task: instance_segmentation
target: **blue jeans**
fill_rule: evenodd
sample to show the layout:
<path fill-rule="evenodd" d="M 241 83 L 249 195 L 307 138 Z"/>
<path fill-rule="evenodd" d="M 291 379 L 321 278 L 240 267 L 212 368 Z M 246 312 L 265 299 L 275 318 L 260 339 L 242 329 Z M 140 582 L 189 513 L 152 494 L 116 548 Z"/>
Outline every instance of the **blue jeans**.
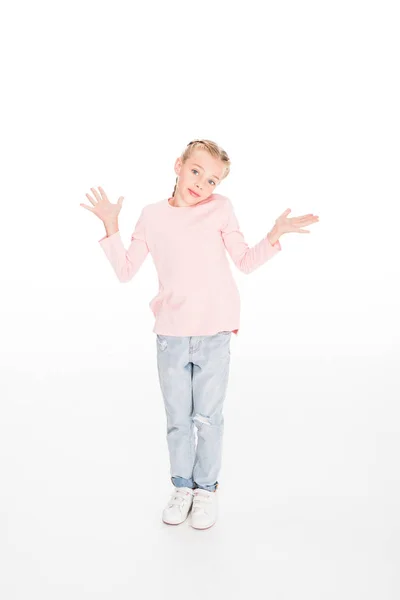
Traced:
<path fill-rule="evenodd" d="M 164 401 L 167 420 L 167 441 L 169 453 L 171 482 L 177 487 L 201 488 L 210 491 L 215 491 L 219 485 L 217 480 L 221 465 L 222 445 L 224 422 L 222 411 L 227 389 L 229 373 L 231 331 L 223 331 L 214 335 L 206 336 L 169 336 L 157 334 L 157 362 L 160 385 Z M 197 435 L 197 447 L 195 437 L 195 426 Z"/>

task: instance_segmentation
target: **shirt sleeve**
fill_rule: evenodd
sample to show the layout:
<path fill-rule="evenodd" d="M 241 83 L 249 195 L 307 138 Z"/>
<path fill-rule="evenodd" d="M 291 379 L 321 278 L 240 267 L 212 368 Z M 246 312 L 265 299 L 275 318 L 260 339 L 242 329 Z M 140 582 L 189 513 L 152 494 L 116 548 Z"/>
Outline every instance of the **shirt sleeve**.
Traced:
<path fill-rule="evenodd" d="M 221 232 L 224 244 L 236 267 L 247 275 L 262 265 L 281 251 L 281 246 L 279 240 L 273 245 L 271 244 L 266 236 L 258 243 L 254 246 L 250 248 L 245 240 L 234 211 L 231 201 L 228 197 L 225 207 L 224 222 Z"/>
<path fill-rule="evenodd" d="M 98 241 L 115 272 L 120 282 L 127 282 L 131 280 L 138 271 L 147 256 L 149 249 L 146 242 L 145 221 L 144 209 L 143 209 L 137 222 L 131 237 L 131 242 L 128 251 L 124 249 L 119 230 L 110 236 L 105 236 Z"/>

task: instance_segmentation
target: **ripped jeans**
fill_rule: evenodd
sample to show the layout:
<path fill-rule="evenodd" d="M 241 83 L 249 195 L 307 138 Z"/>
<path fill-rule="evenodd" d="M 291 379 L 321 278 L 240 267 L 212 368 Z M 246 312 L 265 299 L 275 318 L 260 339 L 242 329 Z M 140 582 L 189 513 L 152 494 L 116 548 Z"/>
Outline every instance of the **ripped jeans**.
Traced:
<path fill-rule="evenodd" d="M 215 491 L 219 485 L 217 480 L 221 465 L 223 428 L 224 430 L 223 403 L 226 395 L 229 373 L 231 331 L 223 331 L 214 335 L 206 336 L 169 336 L 157 334 L 157 362 L 160 385 L 164 401 L 167 421 L 167 442 L 169 451 L 171 480 L 174 486 L 179 487 L 201 488 L 210 491 Z"/>

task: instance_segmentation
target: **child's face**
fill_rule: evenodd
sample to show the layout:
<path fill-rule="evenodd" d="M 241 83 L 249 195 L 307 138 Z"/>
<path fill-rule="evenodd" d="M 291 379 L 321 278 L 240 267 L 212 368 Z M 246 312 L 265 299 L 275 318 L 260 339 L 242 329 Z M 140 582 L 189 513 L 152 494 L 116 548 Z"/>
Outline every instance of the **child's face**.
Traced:
<path fill-rule="evenodd" d="M 213 157 L 205 150 L 197 149 L 183 164 L 179 157 L 175 164 L 175 172 L 178 176 L 177 187 L 175 194 L 188 206 L 194 205 L 208 198 L 215 190 L 222 179 L 224 171 L 224 165 L 222 161 Z M 191 190 L 200 196 L 193 196 L 189 190 Z"/>

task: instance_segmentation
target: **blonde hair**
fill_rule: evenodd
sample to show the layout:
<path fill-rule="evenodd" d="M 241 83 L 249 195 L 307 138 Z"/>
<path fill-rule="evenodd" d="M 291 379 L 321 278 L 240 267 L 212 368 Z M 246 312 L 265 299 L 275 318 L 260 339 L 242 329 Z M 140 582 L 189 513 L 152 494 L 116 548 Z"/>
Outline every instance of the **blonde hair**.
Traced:
<path fill-rule="evenodd" d="M 210 140 L 194 140 L 190 142 L 182 153 L 180 157 L 183 163 L 185 163 L 196 149 L 203 149 L 209 152 L 210 155 L 221 160 L 225 165 L 225 169 L 221 181 L 227 177 L 230 171 L 231 162 L 227 154 L 219 145 L 214 142 Z M 172 196 L 172 198 L 175 194 L 177 185 L 178 177 L 176 177 L 176 181 Z"/>

